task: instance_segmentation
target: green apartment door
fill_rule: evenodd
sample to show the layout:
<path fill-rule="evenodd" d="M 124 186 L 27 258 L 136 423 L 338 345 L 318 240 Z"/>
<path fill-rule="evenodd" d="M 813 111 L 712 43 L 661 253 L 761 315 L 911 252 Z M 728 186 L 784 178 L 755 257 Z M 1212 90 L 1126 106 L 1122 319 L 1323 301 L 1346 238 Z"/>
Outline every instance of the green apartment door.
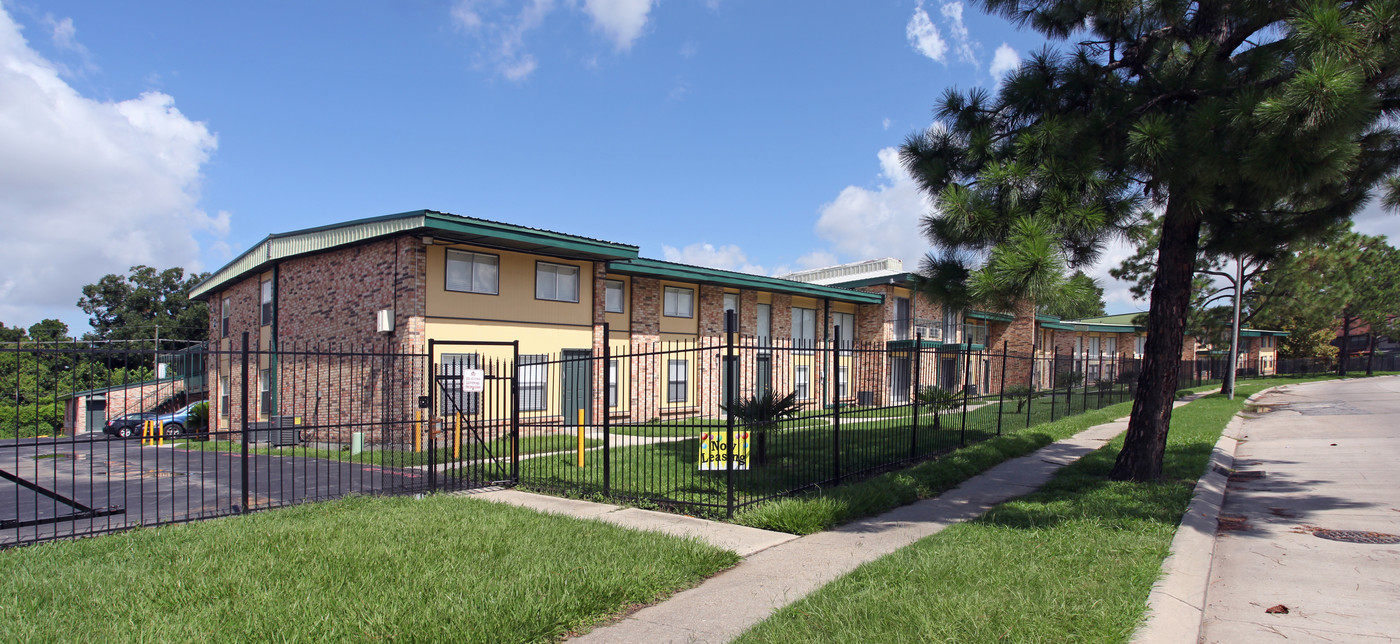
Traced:
<path fill-rule="evenodd" d="M 563 402 L 562 406 L 564 427 L 577 427 L 580 409 L 584 412 L 584 425 L 592 424 L 591 408 L 592 370 L 592 351 L 585 349 L 565 349 L 562 354 L 562 386 Z"/>

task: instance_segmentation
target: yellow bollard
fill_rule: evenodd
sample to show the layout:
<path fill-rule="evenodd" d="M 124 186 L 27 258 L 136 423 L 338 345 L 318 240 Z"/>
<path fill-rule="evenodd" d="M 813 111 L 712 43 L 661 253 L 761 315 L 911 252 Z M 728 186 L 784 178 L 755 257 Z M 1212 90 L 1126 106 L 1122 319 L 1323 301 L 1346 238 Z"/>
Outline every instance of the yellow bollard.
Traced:
<path fill-rule="evenodd" d="M 462 435 L 463 418 L 461 412 L 456 412 L 456 425 L 454 434 L 453 451 L 453 460 L 460 460 L 461 443 Z"/>
<path fill-rule="evenodd" d="M 141 445 L 145 446 L 149 444 L 150 439 L 153 429 L 153 425 L 152 421 L 142 421 L 142 436 Z"/>
<path fill-rule="evenodd" d="M 164 442 L 164 421 L 157 421 L 156 442 L 156 446 L 163 446 Z"/>
<path fill-rule="evenodd" d="M 584 467 L 584 433 L 585 409 L 578 409 L 578 467 Z"/>
<path fill-rule="evenodd" d="M 414 433 L 413 442 L 414 446 L 413 450 L 416 454 L 422 452 L 422 427 L 423 413 L 421 409 L 415 411 Z"/>

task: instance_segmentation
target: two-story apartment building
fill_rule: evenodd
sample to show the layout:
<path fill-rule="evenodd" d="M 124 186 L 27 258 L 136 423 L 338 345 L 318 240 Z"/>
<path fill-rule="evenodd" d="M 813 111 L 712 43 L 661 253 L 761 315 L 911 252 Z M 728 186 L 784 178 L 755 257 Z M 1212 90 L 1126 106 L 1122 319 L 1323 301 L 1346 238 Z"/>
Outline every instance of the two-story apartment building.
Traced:
<path fill-rule="evenodd" d="M 192 295 L 211 304 L 210 328 L 217 354 L 210 362 L 212 417 L 225 426 L 236 426 L 243 379 L 238 355 L 245 332 L 257 364 L 249 364 L 250 421 L 290 415 L 316 425 L 357 412 L 368 419 L 402 414 L 427 387 L 426 363 L 407 356 L 428 354 L 439 372 L 518 363 L 518 409 L 532 424 L 551 424 L 594 423 L 600 409 L 623 423 L 671 415 L 718 415 L 723 381 L 732 373 L 742 393 L 771 388 L 797 392 L 806 405 L 832 404 L 824 392 L 831 365 L 806 349 L 837 338 L 852 346 L 882 326 L 884 299 L 880 294 L 641 258 L 636 246 L 432 211 L 417 211 L 271 235 L 199 284 Z M 720 357 L 726 311 L 736 312 L 742 357 L 726 370 Z M 856 388 L 848 381 L 852 355 L 835 367 L 840 399 L 854 399 Z M 384 363 L 381 373 L 345 375 L 331 354 L 343 355 L 342 363 Z M 605 371 L 598 357 L 605 343 L 615 359 Z"/>

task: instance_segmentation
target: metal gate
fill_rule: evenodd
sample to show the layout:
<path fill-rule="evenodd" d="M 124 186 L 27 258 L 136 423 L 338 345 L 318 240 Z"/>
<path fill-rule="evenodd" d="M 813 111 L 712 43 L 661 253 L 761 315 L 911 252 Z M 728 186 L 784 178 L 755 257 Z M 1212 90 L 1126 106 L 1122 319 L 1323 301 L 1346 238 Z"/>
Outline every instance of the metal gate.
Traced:
<path fill-rule="evenodd" d="M 428 354 L 433 366 L 426 403 L 429 413 L 429 478 L 432 489 L 463 489 L 496 485 L 514 485 L 519 480 L 519 387 L 518 382 L 519 342 L 443 341 L 429 339 Z"/>

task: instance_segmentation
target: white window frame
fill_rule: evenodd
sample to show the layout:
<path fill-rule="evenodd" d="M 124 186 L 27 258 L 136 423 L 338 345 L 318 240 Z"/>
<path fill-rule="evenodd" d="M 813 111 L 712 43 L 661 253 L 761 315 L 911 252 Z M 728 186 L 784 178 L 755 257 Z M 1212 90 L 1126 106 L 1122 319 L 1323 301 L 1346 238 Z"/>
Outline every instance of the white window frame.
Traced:
<path fill-rule="evenodd" d="M 855 339 L 855 315 L 851 313 L 835 312 L 832 315 L 832 322 L 833 330 L 839 327 L 840 332 L 837 340 L 840 348 L 845 349 L 849 349 L 853 348 Z"/>
<path fill-rule="evenodd" d="M 528 354 L 520 356 L 518 376 L 519 382 L 519 411 L 546 411 L 548 407 L 548 356 L 543 354 Z"/>
<path fill-rule="evenodd" d="M 760 347 L 767 347 L 771 346 L 772 329 L 771 318 L 771 304 L 759 303 L 756 310 L 756 333 Z"/>
<path fill-rule="evenodd" d="M 610 313 L 625 313 L 625 283 L 620 280 L 605 280 L 605 312 Z M 614 308 L 614 301 L 617 303 Z"/>
<path fill-rule="evenodd" d="M 581 271 L 578 266 L 536 261 L 536 287 L 535 298 L 538 300 L 577 303 L 580 297 L 580 281 Z M 568 288 L 572 289 L 572 298 L 565 292 Z"/>
<path fill-rule="evenodd" d="M 1134 358 L 1141 358 L 1145 353 L 1145 347 L 1147 339 L 1145 335 L 1135 335 Z"/>
<path fill-rule="evenodd" d="M 694 289 L 690 288 L 671 286 L 664 286 L 663 291 L 663 316 L 678 318 L 694 318 Z"/>
<path fill-rule="evenodd" d="M 615 408 L 619 406 L 619 390 L 618 390 L 620 362 L 618 358 L 611 358 L 608 365 L 607 388 L 607 406 L 610 408 Z"/>
<path fill-rule="evenodd" d="M 838 365 L 838 399 L 844 399 L 850 397 L 849 390 L 849 375 L 850 369 L 849 365 Z"/>
<path fill-rule="evenodd" d="M 667 404 L 688 402 L 688 387 L 689 383 L 688 374 L 688 360 L 680 359 L 670 359 L 667 366 L 667 383 L 666 400 Z"/>
<path fill-rule="evenodd" d="M 1103 348 L 1105 356 L 1112 357 L 1116 357 L 1117 349 L 1116 337 L 1106 337 Z"/>
<path fill-rule="evenodd" d="M 794 373 L 794 388 L 797 400 L 811 400 L 811 388 L 810 367 L 807 365 L 796 365 Z"/>
<path fill-rule="evenodd" d="M 219 416 L 228 417 L 230 414 L 230 409 L 231 387 L 229 376 L 220 376 L 220 391 Z"/>
<path fill-rule="evenodd" d="M 265 280 L 260 283 L 260 321 L 261 325 L 266 326 L 272 324 L 273 312 L 272 306 L 273 296 L 273 284 L 271 280 Z"/>
<path fill-rule="evenodd" d="M 815 347 L 816 337 L 816 309 L 811 309 L 799 307 L 791 307 L 792 323 L 792 341 L 795 348 L 806 350 L 810 350 Z"/>
<path fill-rule="evenodd" d="M 448 291 L 494 295 L 499 295 L 500 273 L 500 257 L 496 255 L 456 249 L 446 249 L 444 269 L 444 290 Z M 464 264 L 468 267 L 464 286 L 460 281 L 455 285 L 460 288 L 455 288 L 451 277 L 453 264 Z M 478 266 L 492 266 L 491 282 L 489 286 L 477 284 Z"/>
<path fill-rule="evenodd" d="M 723 319 L 727 319 L 727 313 L 731 310 L 735 312 L 736 322 L 735 332 L 738 332 L 739 320 L 740 294 L 736 293 L 723 293 L 723 309 L 725 313 L 724 317 L 721 321 L 721 325 L 725 324 Z"/>
<path fill-rule="evenodd" d="M 272 415 L 271 405 L 272 401 L 271 378 L 271 369 L 261 369 L 259 373 L 259 408 L 262 415 Z"/>
<path fill-rule="evenodd" d="M 230 297 L 223 297 L 221 305 L 221 326 L 220 337 L 229 337 L 230 329 L 231 301 Z"/>
<path fill-rule="evenodd" d="M 1090 337 L 1088 340 L 1088 350 L 1087 355 L 1090 357 L 1097 357 L 1102 355 L 1101 351 L 1102 345 L 1101 339 L 1098 337 Z"/>

